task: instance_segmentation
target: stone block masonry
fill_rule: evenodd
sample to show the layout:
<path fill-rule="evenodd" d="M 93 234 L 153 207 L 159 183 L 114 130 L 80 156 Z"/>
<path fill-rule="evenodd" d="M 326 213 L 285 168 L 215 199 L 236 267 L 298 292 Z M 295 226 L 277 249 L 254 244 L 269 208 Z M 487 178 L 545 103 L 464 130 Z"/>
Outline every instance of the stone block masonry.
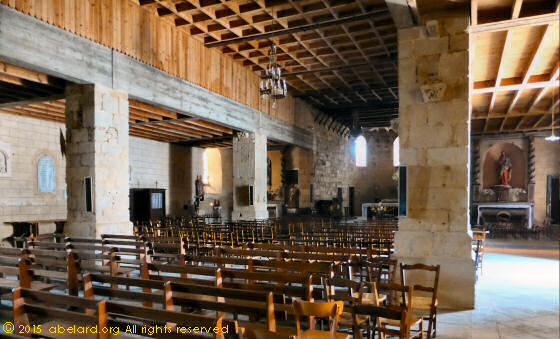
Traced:
<path fill-rule="evenodd" d="M 241 132 L 234 136 L 233 141 L 233 205 L 232 220 L 249 220 L 264 219 L 268 218 L 267 203 L 267 139 L 265 135 L 261 133 L 251 133 Z M 249 187 L 253 186 L 253 204 L 249 205 Z"/>
<path fill-rule="evenodd" d="M 66 219 L 66 202 L 65 159 L 62 155 L 60 149 L 59 134 L 64 125 L 59 123 L 7 114 L 0 114 L 0 151 L 6 152 L 8 164 L 10 168 L 9 175 L 0 176 L 0 239 L 6 238 L 12 234 L 12 227 L 3 223 L 15 221 Z M 37 163 L 42 156 L 47 156 L 53 160 L 55 175 L 55 187 L 54 192 L 38 192 L 37 181 Z M 54 232 L 54 224 L 50 225 L 42 225 L 41 232 Z"/>
<path fill-rule="evenodd" d="M 474 308 L 474 289 L 475 279 L 474 264 L 471 254 L 471 238 L 469 234 L 468 210 L 469 118 L 469 48 L 465 34 L 469 16 L 465 13 L 437 17 L 440 36 L 428 37 L 424 26 L 398 30 L 399 56 L 399 112 L 400 164 L 407 167 L 407 217 L 399 220 L 399 229 L 395 238 L 396 256 L 401 263 L 422 263 L 442 266 L 438 294 L 440 306 L 452 308 Z M 436 81 L 445 83 L 447 89 L 440 101 L 424 102 L 419 86 Z M 428 277 L 417 277 L 421 280 Z"/>
<path fill-rule="evenodd" d="M 73 236 L 86 237 L 99 237 L 103 234 L 132 234 L 132 225 L 129 220 L 129 154 L 128 95 L 124 92 L 111 89 L 98 85 L 72 85 L 67 88 L 66 93 L 67 160 L 66 167 L 66 176 L 68 188 L 67 222 L 65 233 Z M 92 209 L 88 210 L 86 202 L 86 188 L 85 181 L 88 176 L 92 181 L 91 193 Z"/>

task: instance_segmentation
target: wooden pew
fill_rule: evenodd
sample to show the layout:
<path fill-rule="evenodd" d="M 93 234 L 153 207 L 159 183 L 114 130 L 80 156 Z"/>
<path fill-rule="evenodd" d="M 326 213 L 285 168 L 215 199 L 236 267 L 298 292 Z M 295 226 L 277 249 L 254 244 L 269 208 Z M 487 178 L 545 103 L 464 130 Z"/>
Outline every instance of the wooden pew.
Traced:
<path fill-rule="evenodd" d="M 243 328 L 258 331 L 265 329 L 276 330 L 276 320 L 275 311 L 293 313 L 291 304 L 287 305 L 282 304 L 282 298 L 275 298 L 271 292 L 252 291 L 184 283 L 168 282 L 94 274 L 87 274 L 84 279 L 84 297 L 93 299 L 106 298 L 118 298 L 122 302 L 129 303 L 143 301 L 145 307 L 152 307 L 152 302 L 160 304 L 165 308 L 171 304 L 184 310 L 193 309 L 209 311 L 222 316 L 229 315 L 237 320 L 240 315 L 248 316 L 251 321 L 238 322 Z M 136 287 L 143 288 L 143 292 L 119 289 L 119 286 Z M 284 333 L 293 333 L 294 329 L 282 328 Z M 266 323 L 258 323 L 257 320 L 262 318 L 266 319 Z"/>
<path fill-rule="evenodd" d="M 28 249 L 24 251 L 24 259 L 21 263 L 25 266 L 20 266 L 20 268 L 29 270 L 29 276 L 32 281 L 42 281 L 46 283 L 54 283 L 63 290 L 67 289 L 68 294 L 77 296 L 79 288 L 79 280 L 81 280 L 81 271 L 77 254 L 71 252 L 67 253 L 66 252 L 45 250 Z"/>
<path fill-rule="evenodd" d="M 231 338 L 242 338 L 242 332 L 236 321 L 223 319 L 223 316 L 210 317 L 194 314 L 173 311 L 173 307 L 172 303 L 167 304 L 167 309 L 162 310 L 124 304 L 125 303 L 107 302 L 106 309 L 108 316 L 108 323 L 125 330 L 134 324 L 140 326 L 140 333 L 134 333 L 140 337 L 157 338 L 170 338 L 174 339 L 185 338 L 189 332 L 188 338 L 214 338 L 218 339 Z M 150 336 L 149 333 L 142 333 L 141 329 L 143 325 L 153 329 L 156 325 L 160 328 L 169 328 L 163 333 L 154 333 Z M 197 333 L 193 332 L 194 327 L 208 329 L 210 333 Z"/>
<path fill-rule="evenodd" d="M 0 278 L 0 292 L 3 298 L 7 295 L 10 296 L 12 292 L 13 288 L 22 287 L 38 290 L 49 290 L 55 288 L 57 285 L 35 281 L 34 281 L 32 272 L 30 266 L 30 261 L 23 257 L 6 257 L 2 256 L 0 259 L 0 273 L 2 274 L 2 278 Z"/>
<path fill-rule="evenodd" d="M 15 333 L 21 335 L 32 336 L 33 334 L 56 339 L 79 337 L 89 339 L 110 339 L 110 330 L 106 322 L 105 301 L 99 302 L 74 296 L 69 296 L 34 290 L 23 288 L 16 288 L 13 293 L 13 309 Z M 59 333 L 61 328 L 71 328 L 74 326 L 97 326 L 97 333 L 93 333 L 83 334 Z M 52 319 L 49 321 L 44 322 L 44 319 Z"/>

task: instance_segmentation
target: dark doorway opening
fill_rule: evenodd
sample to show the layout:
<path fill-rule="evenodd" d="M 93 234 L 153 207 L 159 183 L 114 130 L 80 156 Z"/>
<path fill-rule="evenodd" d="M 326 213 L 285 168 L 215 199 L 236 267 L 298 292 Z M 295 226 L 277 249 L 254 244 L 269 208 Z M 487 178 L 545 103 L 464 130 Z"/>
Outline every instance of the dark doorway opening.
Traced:
<path fill-rule="evenodd" d="M 547 185 L 546 206 L 546 210 L 547 218 L 550 218 L 552 223 L 556 224 L 560 223 L 560 176 L 547 175 Z"/>

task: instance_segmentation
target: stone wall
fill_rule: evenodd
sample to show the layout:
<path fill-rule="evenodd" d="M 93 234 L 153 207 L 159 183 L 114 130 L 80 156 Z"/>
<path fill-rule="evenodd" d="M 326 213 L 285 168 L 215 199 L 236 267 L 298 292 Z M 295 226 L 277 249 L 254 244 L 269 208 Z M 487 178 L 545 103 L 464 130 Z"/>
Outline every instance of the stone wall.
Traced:
<path fill-rule="evenodd" d="M 314 128 L 313 163 L 313 201 L 324 200 L 331 200 L 337 196 L 337 188 L 343 187 L 343 197 L 348 197 L 348 187 L 350 186 L 349 175 L 354 167 L 352 158 L 351 145 L 349 138 L 343 137 L 329 130 L 323 125 L 316 124 Z M 348 201 L 344 198 L 343 207 L 348 206 Z"/>
<path fill-rule="evenodd" d="M 421 26 L 398 30 L 399 66 L 399 114 L 400 164 L 407 167 L 407 217 L 399 219 L 399 229 L 395 238 L 396 257 L 401 263 L 422 263 L 441 266 L 438 295 L 440 306 L 454 308 L 474 308 L 474 292 L 475 278 L 468 219 L 469 109 L 469 38 L 466 32 L 468 24 L 468 13 L 453 15 L 445 13 L 437 16 L 439 33 L 427 37 L 426 27 Z M 447 87 L 441 96 L 436 95 L 429 100 L 425 100 L 420 87 L 442 82 Z M 416 281 L 429 279 L 425 276 Z"/>
<path fill-rule="evenodd" d="M 393 180 L 393 176 L 397 170 L 393 165 L 393 142 L 396 137 L 396 132 L 380 129 L 366 134 L 367 146 L 367 167 L 361 167 L 351 166 L 352 170 L 349 176 L 349 185 L 355 187 L 355 200 L 353 213 L 357 216 L 361 215 L 361 205 L 364 203 L 369 203 L 384 199 L 397 199 L 398 195 L 398 182 Z M 354 164 L 353 158 L 352 165 Z"/>
<path fill-rule="evenodd" d="M 0 114 L 0 150 L 7 150 L 10 172 L 9 176 L 0 176 L 0 240 L 12 234 L 11 227 L 4 225 L 6 221 L 66 219 L 66 160 L 60 153 L 60 131 L 65 129 L 65 124 L 6 114 Z M 185 213 L 183 206 L 191 201 L 191 181 L 194 188 L 194 182 L 191 177 L 190 148 L 135 137 L 131 137 L 129 144 L 130 149 L 129 166 L 131 188 L 166 188 L 166 212 L 171 215 L 181 215 Z M 54 193 L 39 193 L 37 187 L 37 161 L 46 154 L 53 160 L 55 166 L 56 184 Z M 231 150 L 222 150 L 223 154 L 222 158 L 224 170 L 223 195 L 210 198 L 229 202 L 229 208 L 224 206 L 225 211 L 231 210 L 231 165 L 232 161 Z M 44 224 L 41 228 L 42 233 L 54 232 L 54 225 Z M 196 163 L 194 167 L 201 166 L 201 149 L 197 149 L 200 157 L 196 157 Z"/>
<path fill-rule="evenodd" d="M 130 188 L 162 188 L 166 190 L 166 210 L 169 214 L 171 200 L 169 195 L 170 183 L 170 152 L 171 146 L 170 144 L 137 137 L 131 137 L 130 142 L 130 162 L 129 166 L 130 178 Z"/>
<path fill-rule="evenodd" d="M 14 221 L 62 219 L 66 219 L 66 199 L 65 160 L 62 156 L 60 148 L 60 131 L 65 129 L 64 124 L 7 114 L 0 114 L 0 147 L 8 156 L 9 173 L 5 176 L 0 176 L 0 240 L 12 234 L 12 228 L 3 222 Z M 37 184 L 37 166 L 39 159 L 44 156 L 48 156 L 54 161 L 56 182 L 54 193 L 43 192 L 39 194 Z M 46 225 L 41 228 L 42 232 L 54 232 L 54 225 Z"/>
<path fill-rule="evenodd" d="M 535 205 L 535 222 L 540 225 L 544 222 L 546 215 L 546 205 L 547 175 L 553 175 L 560 176 L 560 142 L 548 142 L 542 138 L 535 138 L 534 142 L 535 150 L 535 193 L 534 197 Z"/>
<path fill-rule="evenodd" d="M 268 218 L 267 203 L 267 136 L 259 132 L 253 133 L 241 132 L 235 134 L 233 138 L 233 205 L 232 220 L 256 220 Z M 252 199 L 250 203 L 250 189 L 252 187 Z"/>
<path fill-rule="evenodd" d="M 393 166 L 393 142 L 396 136 L 394 132 L 379 130 L 365 133 L 367 144 L 367 166 L 362 168 L 355 165 L 354 152 L 354 146 L 355 138 L 342 137 L 320 125 L 316 125 L 314 129 L 314 141 L 313 159 L 314 163 L 313 174 L 313 200 L 329 200 L 336 197 L 338 186 L 343 188 L 343 206 L 348 208 L 348 187 L 355 187 L 354 215 L 361 216 L 361 204 L 383 199 L 397 199 L 397 183 L 391 178 L 396 170 Z"/>

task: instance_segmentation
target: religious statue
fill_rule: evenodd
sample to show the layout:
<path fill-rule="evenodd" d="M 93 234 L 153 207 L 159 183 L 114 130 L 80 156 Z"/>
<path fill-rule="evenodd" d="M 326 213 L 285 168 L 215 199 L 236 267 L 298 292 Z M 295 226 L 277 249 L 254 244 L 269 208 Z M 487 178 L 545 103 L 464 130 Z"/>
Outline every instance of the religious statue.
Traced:
<path fill-rule="evenodd" d="M 195 183 L 195 198 L 199 201 L 204 201 L 204 186 L 202 181 L 202 177 L 199 175 L 198 174 Z"/>
<path fill-rule="evenodd" d="M 499 159 L 500 168 L 499 173 L 500 180 L 500 184 L 505 186 L 509 186 L 510 184 L 512 168 L 512 163 L 511 158 L 506 155 L 503 151 L 502 152 Z"/>

